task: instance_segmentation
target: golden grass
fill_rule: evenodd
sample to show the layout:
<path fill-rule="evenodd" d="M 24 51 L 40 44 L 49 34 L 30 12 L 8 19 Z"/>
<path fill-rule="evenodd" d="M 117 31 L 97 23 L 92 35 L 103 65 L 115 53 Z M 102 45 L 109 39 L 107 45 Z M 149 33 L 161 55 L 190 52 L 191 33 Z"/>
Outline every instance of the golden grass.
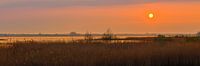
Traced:
<path fill-rule="evenodd" d="M 11 47 L 4 48 L 0 48 L 0 64 L 3 66 L 200 66 L 200 42 L 198 41 L 188 42 L 170 41 L 166 41 L 168 42 L 155 42 L 147 44 L 132 44 L 128 43 L 120 44 L 122 43 L 117 44 L 93 43 L 88 44 L 76 43 L 54 42 L 21 42 L 13 43 Z"/>

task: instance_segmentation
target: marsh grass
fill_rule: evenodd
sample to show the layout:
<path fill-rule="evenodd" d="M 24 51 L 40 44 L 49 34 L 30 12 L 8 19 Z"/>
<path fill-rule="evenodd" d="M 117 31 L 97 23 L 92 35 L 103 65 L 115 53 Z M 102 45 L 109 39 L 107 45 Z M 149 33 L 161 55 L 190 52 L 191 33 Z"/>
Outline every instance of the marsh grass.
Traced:
<path fill-rule="evenodd" d="M 12 46 L 5 48 L 0 48 L 0 65 L 3 66 L 200 66 L 200 42 L 195 40 L 196 41 L 187 41 L 189 42 L 181 41 L 165 41 L 160 42 L 156 40 L 154 42 L 148 43 L 116 43 L 110 43 L 108 44 L 99 42 L 95 43 L 91 43 L 71 42 L 68 43 L 64 42 L 37 42 L 33 41 L 21 42 L 11 43 Z"/>

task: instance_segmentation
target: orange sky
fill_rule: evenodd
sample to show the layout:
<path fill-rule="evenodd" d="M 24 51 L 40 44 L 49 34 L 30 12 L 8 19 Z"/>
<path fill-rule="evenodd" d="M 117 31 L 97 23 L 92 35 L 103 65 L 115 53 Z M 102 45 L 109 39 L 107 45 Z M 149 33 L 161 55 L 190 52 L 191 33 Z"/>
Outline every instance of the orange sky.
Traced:
<path fill-rule="evenodd" d="M 19 8 L 4 8 L 4 9 L 0 11 L 0 27 L 1 33 L 36 33 L 40 32 L 45 33 L 64 33 L 73 31 L 80 32 L 90 31 L 93 32 L 103 32 L 108 28 L 112 28 L 113 32 L 134 33 L 149 33 L 153 32 L 162 33 L 166 32 L 169 33 L 191 33 L 195 32 L 200 31 L 200 2 L 155 2 L 155 3 L 133 4 L 122 5 L 106 6 L 75 6 L 67 7 L 45 8 L 29 8 L 25 7 Z M 154 12 L 156 16 L 156 20 L 151 20 L 147 18 L 147 14 L 149 11 Z"/>

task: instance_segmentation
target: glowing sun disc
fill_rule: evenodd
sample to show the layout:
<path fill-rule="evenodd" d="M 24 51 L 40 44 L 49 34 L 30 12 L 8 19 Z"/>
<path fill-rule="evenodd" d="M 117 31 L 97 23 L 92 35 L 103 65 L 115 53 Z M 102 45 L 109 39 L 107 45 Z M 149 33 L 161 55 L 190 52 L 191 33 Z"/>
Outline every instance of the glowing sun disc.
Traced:
<path fill-rule="evenodd" d="M 149 13 L 148 16 L 149 19 L 153 19 L 155 17 L 154 14 L 155 13 Z"/>

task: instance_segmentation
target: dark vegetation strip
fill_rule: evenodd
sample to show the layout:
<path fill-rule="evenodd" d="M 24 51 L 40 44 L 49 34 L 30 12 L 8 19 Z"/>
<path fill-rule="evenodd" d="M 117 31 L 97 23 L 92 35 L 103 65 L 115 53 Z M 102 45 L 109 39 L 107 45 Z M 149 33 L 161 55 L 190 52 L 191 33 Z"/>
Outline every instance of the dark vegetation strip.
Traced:
<path fill-rule="evenodd" d="M 107 43 L 109 44 L 105 43 L 97 42 L 99 43 L 83 42 L 68 42 L 70 43 L 62 42 L 36 42 L 32 41 L 22 42 L 18 42 L 10 44 L 12 46 L 5 48 L 0 48 L 0 64 L 3 66 L 200 66 L 200 44 L 199 40 L 196 40 L 196 38 L 191 39 L 183 38 L 158 38 L 151 42 L 146 44 L 142 42 L 140 43 Z"/>

